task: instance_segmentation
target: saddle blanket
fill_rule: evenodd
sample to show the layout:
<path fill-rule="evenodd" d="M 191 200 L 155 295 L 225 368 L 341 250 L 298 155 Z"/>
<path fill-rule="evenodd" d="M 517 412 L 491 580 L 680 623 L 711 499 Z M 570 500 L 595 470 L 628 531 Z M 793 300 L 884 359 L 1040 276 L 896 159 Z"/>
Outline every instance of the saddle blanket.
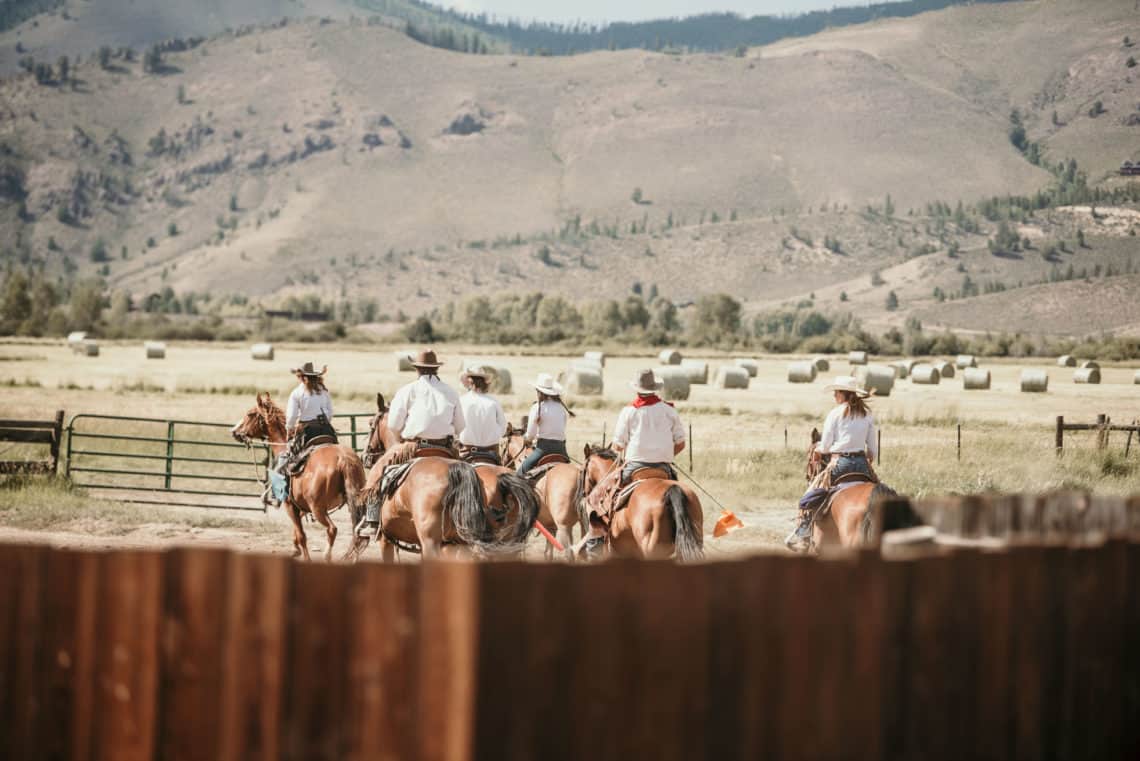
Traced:
<path fill-rule="evenodd" d="M 335 440 L 329 440 L 330 437 L 324 436 L 320 436 L 315 438 L 312 442 L 303 449 L 291 460 L 287 469 L 290 476 L 296 476 L 303 472 L 308 460 L 315 451 L 324 447 L 337 445 Z"/>
<path fill-rule="evenodd" d="M 406 478 L 416 460 L 387 466 L 383 470 L 378 486 L 373 494 L 369 495 L 366 503 L 367 519 L 371 522 L 379 522 L 380 508 L 384 501 L 394 494 Z"/>

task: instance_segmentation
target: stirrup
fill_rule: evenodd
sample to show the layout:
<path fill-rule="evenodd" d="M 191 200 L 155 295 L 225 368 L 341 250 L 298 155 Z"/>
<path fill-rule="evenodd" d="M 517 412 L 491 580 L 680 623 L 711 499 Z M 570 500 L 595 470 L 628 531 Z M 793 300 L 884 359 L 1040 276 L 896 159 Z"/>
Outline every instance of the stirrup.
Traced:
<path fill-rule="evenodd" d="M 605 549 L 606 537 L 603 536 L 599 537 L 588 537 L 582 548 L 582 553 L 586 560 L 596 560 L 602 558 L 605 553 Z"/>

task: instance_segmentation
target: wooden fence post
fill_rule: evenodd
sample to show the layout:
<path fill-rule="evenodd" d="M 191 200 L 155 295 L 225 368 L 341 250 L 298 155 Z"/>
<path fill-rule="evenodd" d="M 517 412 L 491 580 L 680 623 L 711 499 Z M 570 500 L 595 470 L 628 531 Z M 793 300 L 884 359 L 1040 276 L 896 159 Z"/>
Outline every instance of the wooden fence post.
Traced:
<path fill-rule="evenodd" d="M 962 440 L 962 428 L 961 423 L 957 423 L 957 460 L 961 462 L 962 446 L 961 448 Z"/>
<path fill-rule="evenodd" d="M 1063 452 L 1064 438 L 1064 416 L 1056 416 L 1055 443 L 1055 450 L 1057 455 L 1061 456 Z"/>
<path fill-rule="evenodd" d="M 1108 443 L 1108 419 L 1106 415 L 1102 413 L 1097 415 L 1097 447 L 1102 450 L 1106 448 Z"/>
<path fill-rule="evenodd" d="M 693 460 L 694 445 L 693 438 L 692 425 L 690 422 L 689 427 L 689 439 L 688 443 L 689 455 L 689 472 L 694 473 Z"/>

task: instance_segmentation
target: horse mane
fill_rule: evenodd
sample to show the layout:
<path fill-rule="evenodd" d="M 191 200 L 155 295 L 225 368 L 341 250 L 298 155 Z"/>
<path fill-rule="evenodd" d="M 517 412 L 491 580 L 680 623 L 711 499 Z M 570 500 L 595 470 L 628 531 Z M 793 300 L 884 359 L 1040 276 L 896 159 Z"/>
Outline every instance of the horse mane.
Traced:
<path fill-rule="evenodd" d="M 591 456 L 595 455 L 607 460 L 614 461 L 618 459 L 618 454 L 609 446 L 603 447 L 599 446 L 589 445 L 589 452 Z"/>
<path fill-rule="evenodd" d="M 283 430 L 285 427 L 286 420 L 284 411 L 273 402 L 267 396 L 265 405 L 261 407 L 267 423 L 267 428 L 272 428 L 275 424 L 279 425 Z"/>
<path fill-rule="evenodd" d="M 913 508 L 908 500 L 900 499 L 898 493 L 890 487 L 882 483 L 877 483 L 872 490 L 860 527 L 860 538 L 863 543 L 868 543 L 877 539 L 873 535 L 873 516 L 876 508 L 882 511 L 881 532 L 891 531 L 925 525 L 922 519 Z M 883 502 L 890 506 L 888 510 Z"/>

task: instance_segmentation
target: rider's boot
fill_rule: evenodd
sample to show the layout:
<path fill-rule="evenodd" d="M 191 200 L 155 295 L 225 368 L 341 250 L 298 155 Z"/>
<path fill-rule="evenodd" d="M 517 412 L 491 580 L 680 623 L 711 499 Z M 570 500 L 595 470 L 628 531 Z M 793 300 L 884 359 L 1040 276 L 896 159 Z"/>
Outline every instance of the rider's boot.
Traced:
<path fill-rule="evenodd" d="M 795 552 L 804 552 L 810 549 L 812 538 L 813 510 L 799 510 L 798 524 L 791 534 L 785 539 L 785 545 L 791 550 Z"/>
<path fill-rule="evenodd" d="M 357 526 L 355 530 L 356 536 L 363 537 L 371 537 L 375 535 L 379 526 L 380 514 L 380 500 L 374 498 L 366 503 L 366 515 Z"/>

